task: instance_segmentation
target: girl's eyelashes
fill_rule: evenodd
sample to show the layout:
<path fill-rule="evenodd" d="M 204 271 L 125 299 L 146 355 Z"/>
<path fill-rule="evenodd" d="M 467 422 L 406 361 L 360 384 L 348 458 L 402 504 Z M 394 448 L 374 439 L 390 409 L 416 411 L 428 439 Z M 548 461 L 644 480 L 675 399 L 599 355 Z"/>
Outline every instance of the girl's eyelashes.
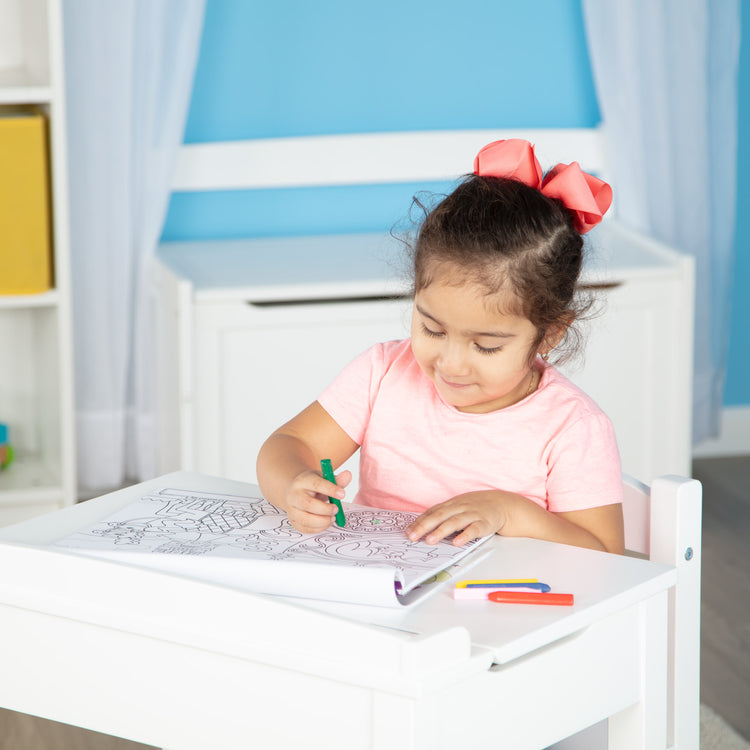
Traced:
<path fill-rule="evenodd" d="M 491 355 L 498 352 L 502 351 L 503 347 L 501 346 L 489 348 L 483 347 L 476 343 L 473 345 L 476 347 L 477 351 L 483 354 L 487 355 Z"/>
<path fill-rule="evenodd" d="M 491 355 L 502 351 L 503 347 L 502 346 L 487 348 L 489 347 L 483 347 L 475 342 L 474 345 L 478 352 L 485 355 Z M 429 337 L 436 338 L 441 338 L 445 335 L 444 332 L 436 331 L 429 328 L 423 323 L 421 325 L 422 332 Z"/>
<path fill-rule="evenodd" d="M 441 337 L 445 334 L 442 332 L 440 332 L 429 329 L 424 323 L 421 324 L 422 332 L 426 335 L 430 337 L 437 338 Z"/>

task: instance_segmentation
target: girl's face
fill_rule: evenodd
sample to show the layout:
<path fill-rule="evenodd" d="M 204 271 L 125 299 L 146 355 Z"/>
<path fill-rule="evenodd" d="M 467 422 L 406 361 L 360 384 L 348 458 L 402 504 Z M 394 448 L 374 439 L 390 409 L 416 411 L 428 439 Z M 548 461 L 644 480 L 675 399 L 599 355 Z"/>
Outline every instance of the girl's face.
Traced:
<path fill-rule="evenodd" d="M 459 285 L 445 283 L 451 272 L 461 274 L 461 270 L 446 265 L 429 286 L 416 293 L 411 329 L 413 353 L 423 372 L 430 378 L 445 401 L 462 412 L 485 413 L 501 409 L 522 400 L 528 391 L 532 376 L 529 358 L 537 333 L 536 327 L 526 318 L 497 311 L 499 299 L 486 296 L 485 289 L 469 281 Z"/>

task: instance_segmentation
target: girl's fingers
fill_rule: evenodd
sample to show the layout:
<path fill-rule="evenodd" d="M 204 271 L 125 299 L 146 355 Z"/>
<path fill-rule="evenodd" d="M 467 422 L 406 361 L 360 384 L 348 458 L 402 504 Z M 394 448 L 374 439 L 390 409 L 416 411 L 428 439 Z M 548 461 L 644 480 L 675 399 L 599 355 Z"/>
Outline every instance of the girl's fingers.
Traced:
<path fill-rule="evenodd" d="M 344 499 L 346 493 L 344 488 L 352 481 L 352 473 L 346 470 L 341 472 L 336 478 L 336 483 L 329 482 L 317 471 L 307 470 L 296 477 L 287 496 L 288 507 L 287 514 L 292 525 L 295 529 L 303 533 L 318 533 L 329 528 L 338 510 L 337 506 L 329 501 L 327 497 L 334 497 L 338 499 Z"/>
<path fill-rule="evenodd" d="M 453 541 L 455 546 L 460 546 L 473 539 L 493 533 L 499 530 L 506 521 L 502 503 L 502 497 L 498 498 L 496 493 L 475 492 L 461 495 L 432 507 L 419 516 L 406 530 L 408 538 L 413 541 L 421 539 L 430 544 L 434 544 L 453 534 L 458 534 Z"/>
<path fill-rule="evenodd" d="M 454 534 L 458 533 L 452 543 L 456 546 L 461 546 L 467 541 L 475 538 L 480 535 L 473 532 L 473 528 L 483 525 L 481 520 L 472 520 L 459 516 L 455 516 L 443 523 L 424 537 L 424 541 L 429 544 L 436 544 L 440 541 Z"/>
<path fill-rule="evenodd" d="M 304 492 L 291 502 L 291 507 L 299 511 L 315 516 L 330 516 L 335 515 L 337 509 L 335 505 L 329 501 L 327 495 L 321 493 L 311 494 L 308 492 Z"/>
<path fill-rule="evenodd" d="M 326 497 L 332 496 L 342 500 L 345 496 L 344 485 L 340 486 L 326 480 L 321 477 L 318 482 L 316 481 L 312 490 L 313 492 Z"/>
<path fill-rule="evenodd" d="M 326 499 L 321 499 L 305 493 L 297 502 L 290 506 L 287 513 L 290 521 L 295 529 L 304 533 L 317 533 L 325 530 L 330 527 L 338 507 Z"/>
<path fill-rule="evenodd" d="M 441 504 L 432 507 L 416 519 L 406 530 L 407 535 L 410 540 L 416 541 L 433 532 L 449 519 L 455 517 L 457 511 L 446 504 Z"/>
<path fill-rule="evenodd" d="M 350 472 L 345 473 L 350 475 L 341 486 L 327 480 L 320 474 L 316 472 L 310 471 L 299 476 L 292 485 L 291 494 L 298 497 L 314 499 L 319 498 L 324 498 L 332 496 L 342 500 L 345 496 L 344 487 L 348 484 L 351 479 Z"/>
<path fill-rule="evenodd" d="M 336 475 L 336 479 L 337 485 L 343 488 L 349 485 L 353 477 L 352 472 L 348 470 L 343 470 L 340 474 Z"/>
<path fill-rule="evenodd" d="M 332 517 L 317 516 L 309 514 L 291 514 L 289 519 L 295 529 L 303 533 L 310 534 L 319 533 L 324 531 L 329 528 L 332 522 Z"/>
<path fill-rule="evenodd" d="M 436 544 L 443 539 L 457 533 L 452 542 L 455 546 L 461 546 L 467 542 L 489 533 L 491 522 L 475 509 L 462 507 L 447 503 L 439 506 L 434 506 L 413 522 L 406 530 L 408 538 L 412 541 L 422 540 L 429 544 Z"/>
<path fill-rule="evenodd" d="M 425 519 L 425 524 L 420 524 L 419 520 L 408 530 L 407 535 L 411 541 L 416 541 L 420 539 L 429 544 L 435 544 L 444 538 L 464 528 L 466 523 L 469 523 L 468 519 L 464 519 L 459 515 L 452 515 L 445 520 L 429 519 Z"/>
<path fill-rule="evenodd" d="M 454 546 L 461 546 L 475 539 L 485 536 L 487 532 L 483 531 L 479 522 L 475 522 L 466 527 L 463 531 L 454 538 L 452 542 Z"/>

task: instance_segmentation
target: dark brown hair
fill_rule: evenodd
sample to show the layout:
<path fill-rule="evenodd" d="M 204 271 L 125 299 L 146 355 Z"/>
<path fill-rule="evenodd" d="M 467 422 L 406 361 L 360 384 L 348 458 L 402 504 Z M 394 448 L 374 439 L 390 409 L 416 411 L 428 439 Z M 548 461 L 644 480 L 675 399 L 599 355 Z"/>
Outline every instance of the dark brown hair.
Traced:
<path fill-rule="evenodd" d="M 450 194 L 428 211 L 417 197 L 414 203 L 426 212 L 413 249 L 415 292 L 429 286 L 440 263 L 450 263 L 463 271 L 454 279 L 457 285 L 468 279 L 484 288 L 489 297 L 508 291 L 515 302 L 512 312 L 522 315 L 535 325 L 538 333 L 532 352 L 532 357 L 548 336 L 560 333 L 564 335 L 555 352 L 558 363 L 580 350 L 580 335 L 572 324 L 590 308 L 590 302 L 579 297 L 577 289 L 583 256 L 583 239 L 573 225 L 572 216 L 560 201 L 546 197 L 539 190 L 512 179 L 470 175 Z"/>

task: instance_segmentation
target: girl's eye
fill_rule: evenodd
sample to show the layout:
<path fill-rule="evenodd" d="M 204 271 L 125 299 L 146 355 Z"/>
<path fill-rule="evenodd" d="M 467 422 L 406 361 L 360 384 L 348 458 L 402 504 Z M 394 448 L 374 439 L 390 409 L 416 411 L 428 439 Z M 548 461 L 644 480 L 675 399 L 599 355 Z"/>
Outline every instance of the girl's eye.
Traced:
<path fill-rule="evenodd" d="M 503 347 L 501 346 L 489 348 L 483 347 L 475 343 L 475 346 L 478 352 L 487 355 L 491 355 L 496 353 L 502 351 Z"/>
<path fill-rule="evenodd" d="M 434 331 L 428 328 L 422 322 L 422 332 L 426 335 L 430 337 L 437 338 L 442 337 L 444 334 L 441 332 Z"/>

